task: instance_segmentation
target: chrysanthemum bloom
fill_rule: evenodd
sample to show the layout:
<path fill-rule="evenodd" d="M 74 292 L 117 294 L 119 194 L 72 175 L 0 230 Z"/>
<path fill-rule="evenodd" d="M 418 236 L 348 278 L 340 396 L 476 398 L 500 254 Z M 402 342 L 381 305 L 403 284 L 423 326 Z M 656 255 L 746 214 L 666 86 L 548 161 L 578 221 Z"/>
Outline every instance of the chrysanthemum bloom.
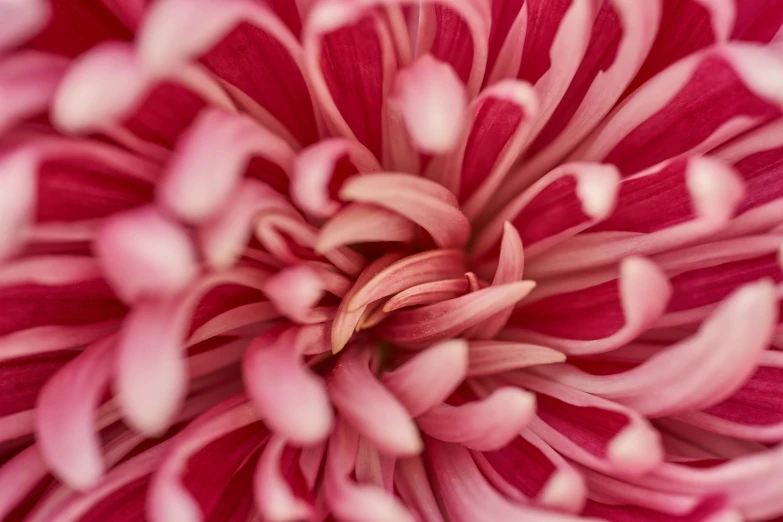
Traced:
<path fill-rule="evenodd" d="M 783 228 L 783 0 L 0 0 L 0 515 L 2 521 L 57 522 L 98 521 L 207 522 L 296 521 L 547 522 L 585 518 L 618 521 L 767 521 L 783 514 L 783 332 L 777 321 L 783 281 L 778 255 Z"/>

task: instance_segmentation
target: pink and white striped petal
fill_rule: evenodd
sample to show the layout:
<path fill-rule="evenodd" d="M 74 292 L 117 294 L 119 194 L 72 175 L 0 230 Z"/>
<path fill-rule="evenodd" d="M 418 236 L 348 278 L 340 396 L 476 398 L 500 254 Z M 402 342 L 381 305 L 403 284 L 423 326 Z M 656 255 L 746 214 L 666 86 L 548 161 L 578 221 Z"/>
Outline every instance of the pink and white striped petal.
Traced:
<path fill-rule="evenodd" d="M 523 502 L 532 501 L 539 505 L 578 514 L 583 508 L 587 493 L 587 489 L 581 471 L 576 469 L 532 431 L 527 430 L 513 439 L 505 446 L 494 451 L 480 453 L 473 451 L 473 457 L 481 471 L 494 486 L 508 497 Z"/>
<path fill-rule="evenodd" d="M 148 9 L 138 37 L 139 58 L 145 69 L 156 76 L 186 70 L 192 61 L 199 59 L 221 83 L 243 109 L 293 147 L 297 149 L 315 142 L 318 136 L 318 128 L 304 70 L 303 51 L 295 36 L 283 23 L 270 4 L 241 0 L 210 0 L 196 4 L 187 0 L 168 0 L 155 3 Z M 276 1 L 276 5 L 290 12 L 295 3 Z M 266 81 L 274 76 L 275 82 Z"/>
<path fill-rule="evenodd" d="M 716 47 L 688 57 L 676 63 L 645 84 L 610 114 L 604 123 L 571 157 L 583 160 L 602 161 L 616 165 L 624 176 L 638 172 L 669 158 L 684 154 L 705 152 L 748 130 L 779 117 L 783 106 L 783 61 L 774 51 L 756 45 L 733 43 Z M 698 126 L 692 125 L 692 117 L 698 114 L 709 116 L 700 120 Z"/>
<path fill-rule="evenodd" d="M 601 222 L 596 224 L 578 236 L 555 247 L 530 263 L 529 272 L 537 277 L 550 277 L 578 269 L 582 270 L 615 262 L 629 255 L 649 255 L 676 248 L 709 236 L 725 227 L 740 205 L 744 196 L 744 185 L 738 173 L 719 162 L 709 158 L 694 157 L 667 161 L 620 182 L 615 210 Z"/>
<path fill-rule="evenodd" d="M 509 500 L 493 487 L 482 474 L 467 449 L 457 444 L 446 443 L 429 439 L 427 443 L 427 456 L 433 471 L 433 482 L 439 492 L 447 515 L 453 522 L 472 522 L 478 520 L 511 520 L 523 522 L 574 522 L 579 519 L 594 522 L 600 519 L 579 517 L 550 510 L 545 510 Z"/>
<path fill-rule="evenodd" d="M 537 417 L 531 424 L 530 429 L 563 456 L 596 470 L 611 474 L 620 474 L 630 476 L 641 476 L 654 469 L 662 462 L 664 455 L 658 431 L 644 417 L 633 410 L 616 403 L 531 374 L 517 373 L 503 375 L 503 381 L 526 388 L 536 393 Z"/>
<path fill-rule="evenodd" d="M 472 255 L 477 258 L 489 255 L 500 243 L 506 222 L 511 222 L 516 228 L 525 247 L 525 255 L 530 259 L 596 224 L 610 216 L 615 205 L 620 184 L 619 173 L 612 165 L 575 163 L 560 166 L 546 175 L 504 207 L 483 229 L 472 248 Z"/>

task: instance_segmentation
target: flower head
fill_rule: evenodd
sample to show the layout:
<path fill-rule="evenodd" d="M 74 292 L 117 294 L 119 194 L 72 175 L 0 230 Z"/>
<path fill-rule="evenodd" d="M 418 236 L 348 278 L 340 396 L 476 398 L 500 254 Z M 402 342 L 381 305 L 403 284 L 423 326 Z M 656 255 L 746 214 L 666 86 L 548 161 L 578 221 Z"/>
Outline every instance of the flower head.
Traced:
<path fill-rule="evenodd" d="M 768 520 L 783 514 L 783 348 L 779 318 L 783 208 L 783 1 L 760 0 L 0 0 L 0 353 L 0 519 L 34 522 L 149 520 L 153 522 L 298 521 L 400 522 Z"/>

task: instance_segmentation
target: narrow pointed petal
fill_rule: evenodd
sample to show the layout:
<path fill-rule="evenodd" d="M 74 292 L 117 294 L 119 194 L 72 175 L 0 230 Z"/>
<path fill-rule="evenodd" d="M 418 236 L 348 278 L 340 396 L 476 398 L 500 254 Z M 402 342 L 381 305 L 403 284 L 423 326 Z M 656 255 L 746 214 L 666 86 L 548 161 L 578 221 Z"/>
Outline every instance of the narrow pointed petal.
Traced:
<path fill-rule="evenodd" d="M 315 3 L 309 13 L 303 34 L 305 66 L 315 96 L 333 133 L 358 140 L 379 159 L 383 157 L 383 124 L 384 102 L 391 89 L 391 79 L 397 70 L 390 36 L 385 26 L 379 23 L 360 4 L 345 4 L 337 0 L 326 0 Z"/>
<path fill-rule="evenodd" d="M 532 296 L 529 304 L 525 303 L 514 311 L 505 331 L 501 334 L 503 339 L 549 346 L 568 354 L 583 354 L 607 352 L 623 345 L 636 337 L 656 321 L 664 313 L 671 294 L 671 287 L 662 271 L 653 263 L 643 258 L 630 257 L 622 261 L 617 279 L 596 283 L 585 282 L 580 290 L 561 293 L 552 288 L 553 295 L 537 300 Z"/>
<path fill-rule="evenodd" d="M 447 279 L 413 286 L 394 295 L 384 304 L 383 309 L 386 313 L 402 308 L 420 305 L 427 305 L 458 297 L 470 291 L 470 284 L 466 277 L 455 279 Z"/>
<path fill-rule="evenodd" d="M 267 424 L 283 437 L 301 445 L 310 445 L 327 438 L 332 426 L 333 415 L 324 384 L 320 378 L 306 368 L 295 346 L 298 329 L 291 329 L 275 338 L 271 334 L 263 334 L 252 342 L 243 359 L 243 378 L 249 394 Z"/>
<path fill-rule="evenodd" d="M 352 203 L 345 207 L 335 215 L 320 229 L 316 249 L 320 252 L 325 252 L 341 246 L 370 242 L 398 242 L 411 243 L 416 237 L 416 228 L 414 223 L 403 216 L 372 204 Z"/>
<path fill-rule="evenodd" d="M 390 253 L 377 259 L 363 270 L 352 287 L 341 301 L 333 320 L 331 331 L 331 345 L 334 353 L 341 351 L 353 334 L 365 311 L 367 305 L 359 307 L 354 310 L 349 310 L 349 304 L 357 293 L 370 281 L 385 269 L 401 258 L 402 254 Z"/>
<path fill-rule="evenodd" d="M 185 288 L 195 277 L 198 270 L 195 250 L 186 231 L 181 227 L 167 218 L 154 207 L 148 207 L 113 216 L 105 221 L 98 233 L 95 248 L 103 269 L 116 292 L 125 302 L 136 302 L 142 299 L 173 295 Z"/>
<path fill-rule="evenodd" d="M 514 226 L 506 221 L 504 228 L 497 268 L 492 282 L 493 286 L 520 281 L 522 280 L 524 265 L 524 253 L 522 243 L 519 234 Z M 502 330 L 514 310 L 512 305 L 505 310 L 500 312 L 491 318 L 485 323 L 474 327 L 465 334 L 467 338 L 492 339 Z"/>
<path fill-rule="evenodd" d="M 468 376 L 484 376 L 534 366 L 557 363 L 565 361 L 566 357 L 562 352 L 543 346 L 519 343 L 499 341 L 470 341 L 469 346 L 469 363 Z"/>
<path fill-rule="evenodd" d="M 454 406 L 447 404 L 440 404 L 417 417 L 416 421 L 422 430 L 430 436 L 443 441 L 458 443 L 465 447 L 482 451 L 491 451 L 505 446 L 514 437 L 520 434 L 535 415 L 535 395 L 513 387 L 505 387 L 497 389 L 483 399 Z"/>
<path fill-rule="evenodd" d="M 340 192 L 340 197 L 345 200 L 372 203 L 398 213 L 424 228 L 432 237 L 436 244 L 443 248 L 458 248 L 464 246 L 470 233 L 470 223 L 460 210 L 454 195 L 443 187 L 429 180 L 408 174 L 369 174 L 352 178 L 346 182 Z"/>
<path fill-rule="evenodd" d="M 232 115 L 216 109 L 202 112 L 179 142 L 158 190 L 158 200 L 181 219 L 190 223 L 202 222 L 214 216 L 225 207 L 237 188 L 250 159 L 257 156 L 263 158 L 271 166 L 266 170 L 272 174 L 266 181 L 268 185 L 287 189 L 289 175 L 293 164 L 294 154 L 290 147 L 278 137 L 247 117 Z"/>
<path fill-rule="evenodd" d="M 114 358 L 114 337 L 95 343 L 51 378 L 42 389 L 37 402 L 37 433 L 39 447 L 46 462 L 57 476 L 72 488 L 83 490 L 92 487 L 99 481 L 104 471 L 102 450 L 96 427 L 96 410 L 102 399 L 110 380 Z"/>
<path fill-rule="evenodd" d="M 468 365 L 467 343 L 462 340 L 449 340 L 436 345 L 422 352 L 398 368 L 382 375 L 382 382 L 400 401 L 412 416 L 417 416 L 442 403 L 458 386 L 464 379 L 467 373 Z M 432 376 L 432 368 L 438 368 L 437 376 Z"/>
<path fill-rule="evenodd" d="M 331 399 L 341 416 L 384 453 L 395 455 L 411 455 L 419 453 L 422 448 L 422 442 L 415 425 L 405 408 L 375 377 L 370 371 L 367 351 L 354 348 L 341 355 L 336 365 L 327 378 L 327 388 Z"/>
<path fill-rule="evenodd" d="M 486 320 L 505 308 L 512 306 L 526 296 L 536 285 L 530 281 L 519 282 L 485 288 L 450 300 L 411 310 L 397 312 L 380 326 L 379 334 L 388 341 L 406 344 L 428 342 L 452 337 L 469 328 Z"/>
<path fill-rule="evenodd" d="M 412 141 L 418 150 L 425 154 L 443 154 L 455 147 L 459 139 L 466 118 L 467 100 L 464 86 L 452 67 L 428 55 L 423 55 L 411 66 L 397 74 L 392 101 L 398 105 Z"/>

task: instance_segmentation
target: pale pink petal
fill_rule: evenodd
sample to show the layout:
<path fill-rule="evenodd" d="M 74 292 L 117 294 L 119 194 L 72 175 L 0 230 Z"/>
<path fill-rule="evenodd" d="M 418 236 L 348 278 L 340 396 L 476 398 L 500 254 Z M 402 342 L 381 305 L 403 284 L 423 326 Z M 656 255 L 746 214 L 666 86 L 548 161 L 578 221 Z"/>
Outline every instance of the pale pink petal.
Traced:
<path fill-rule="evenodd" d="M 414 508 L 424 522 L 444 522 L 444 519 L 432 490 L 432 485 L 420 457 L 411 457 L 398 460 L 395 468 L 394 485 L 409 508 Z"/>
<path fill-rule="evenodd" d="M 446 279 L 429 283 L 425 283 L 413 286 L 394 295 L 383 305 L 383 312 L 391 312 L 398 309 L 413 306 L 431 304 L 461 296 L 471 290 L 470 283 L 466 277 L 454 279 Z"/>
<path fill-rule="evenodd" d="M 317 126 L 307 84 L 303 75 L 303 52 L 295 37 L 270 8 L 268 3 L 239 0 L 218 1 L 210 0 L 196 4 L 187 0 L 168 0 L 154 3 L 147 13 L 139 35 L 139 58 L 146 68 L 158 74 L 184 70 L 193 59 L 200 58 L 211 72 L 225 82 L 225 86 L 247 112 L 290 144 L 297 147 L 312 144 L 317 138 Z M 275 1 L 276 5 L 290 11 L 294 2 Z M 267 78 L 276 78 L 270 83 Z"/>
<path fill-rule="evenodd" d="M 95 250 L 108 279 L 119 296 L 127 302 L 135 302 L 143 299 L 175 294 L 186 287 L 196 275 L 198 270 L 195 250 L 186 230 L 170 220 L 152 206 L 112 216 L 101 226 L 96 239 Z"/>
<path fill-rule="evenodd" d="M 468 376 L 475 376 L 490 375 L 528 367 L 563 362 L 567 358 L 564 354 L 556 350 L 543 346 L 519 343 L 499 341 L 470 341 L 469 346 L 469 361 Z"/>
<path fill-rule="evenodd" d="M 233 115 L 214 109 L 201 113 L 178 143 L 157 193 L 159 200 L 182 220 L 192 223 L 202 222 L 213 216 L 226 206 L 237 188 L 251 158 L 260 157 L 270 163 L 269 178 L 264 180 L 271 186 L 286 189 L 295 154 L 280 138 L 247 117 Z"/>
<path fill-rule="evenodd" d="M 674 156 L 691 152 L 705 152 L 754 127 L 779 117 L 783 103 L 783 61 L 772 51 L 755 45 L 734 43 L 708 50 L 686 58 L 665 70 L 638 90 L 608 116 L 606 121 L 572 156 L 584 160 L 599 160 L 616 165 L 623 175 L 633 174 Z M 692 125 L 692 115 L 704 115 L 697 126 Z"/>
<path fill-rule="evenodd" d="M 449 151 L 456 146 L 464 125 L 467 101 L 464 86 L 450 65 L 441 62 L 429 55 L 424 55 L 396 76 L 392 102 L 398 105 L 414 145 L 421 152 L 427 154 L 441 154 Z"/>
<path fill-rule="evenodd" d="M 0 24 L 7 28 L 0 37 L 0 50 L 10 49 L 22 43 L 47 25 L 50 14 L 47 2 L 43 0 L 10 0 L 3 3 L 0 13 Z"/>
<path fill-rule="evenodd" d="M 529 304 L 525 303 L 514 311 L 505 331 L 500 336 L 504 339 L 553 347 L 567 354 L 584 354 L 605 352 L 615 349 L 632 340 L 654 323 L 664 313 L 671 294 L 671 287 L 662 271 L 653 263 L 643 258 L 629 257 L 621 263 L 617 279 L 591 284 L 586 280 L 579 290 L 561 293 L 553 290 L 554 295 L 537 300 L 532 296 Z"/>
<path fill-rule="evenodd" d="M 36 190 L 35 172 L 36 168 L 36 159 L 29 151 L 21 150 L 15 153 L 8 154 L 0 159 L 0 259 L 7 257 L 17 249 L 23 241 L 25 229 L 30 225 L 35 216 Z"/>
<path fill-rule="evenodd" d="M 612 214 L 577 237 L 560 245 L 529 263 L 529 272 L 535 276 L 547 277 L 578 268 L 584 269 L 614 262 L 630 254 L 648 255 L 678 247 L 715 233 L 723 228 L 740 205 L 744 195 L 744 185 L 736 172 L 719 162 L 709 158 L 696 157 L 669 161 L 623 180 L 619 186 L 616 206 Z"/>
<path fill-rule="evenodd" d="M 401 215 L 372 204 L 358 203 L 353 203 L 346 206 L 321 227 L 315 249 L 320 252 L 325 252 L 341 246 L 370 242 L 398 242 L 411 243 L 416 237 L 416 228 L 413 222 Z"/>
<path fill-rule="evenodd" d="M 467 342 L 457 339 L 439 343 L 418 354 L 398 368 L 382 375 L 382 382 L 404 405 L 411 416 L 418 416 L 443 402 L 459 385 L 465 378 L 468 367 L 468 359 Z M 438 368 L 437 374 L 433 375 L 432 368 Z"/>
<path fill-rule="evenodd" d="M 457 522 L 474 522 L 478 520 L 496 520 L 550 522 L 566 522 L 580 520 L 596 521 L 597 519 L 578 517 L 528 506 L 508 500 L 492 487 L 482 475 L 467 449 L 455 444 L 428 440 L 428 455 L 433 471 L 433 481 L 436 486 L 450 520 Z"/>
<path fill-rule="evenodd" d="M 574 513 L 580 512 L 584 505 L 587 489 L 581 473 L 576 469 L 532 431 L 528 430 L 513 439 L 504 447 L 493 451 L 481 453 L 473 452 L 474 460 L 489 482 L 510 498 L 522 501 L 532 500 L 537 504 Z"/>
<path fill-rule="evenodd" d="M 296 337 L 299 332 L 294 328 L 282 334 L 269 332 L 255 339 L 248 349 L 243 360 L 243 373 L 245 385 L 254 403 L 267 424 L 283 437 L 301 445 L 310 445 L 326 438 L 332 428 L 333 415 L 322 379 L 306 368 L 296 348 Z"/>
<path fill-rule="evenodd" d="M 488 319 L 504 309 L 512 306 L 526 296 L 536 284 L 531 281 L 521 281 L 485 288 L 456 298 L 419 308 L 397 312 L 379 327 L 379 334 L 382 338 L 391 342 L 406 344 L 415 344 L 445 339 L 452 337 L 467 329 Z"/>
<path fill-rule="evenodd" d="M 362 145 L 354 140 L 342 138 L 329 138 L 312 145 L 297 155 L 293 168 L 291 184 L 291 196 L 296 205 L 310 215 L 318 217 L 329 217 L 339 210 L 340 204 L 334 197 L 334 192 L 338 192 L 345 180 L 355 174 L 380 171 L 381 168 L 374 156 Z"/>
<path fill-rule="evenodd" d="M 635 476 L 643 475 L 660 464 L 664 456 L 659 434 L 645 418 L 631 409 L 612 402 L 542 378 L 517 372 L 504 375 L 503 380 L 536 392 L 537 418 L 530 425 L 531 430 L 562 455 L 599 471 Z"/>
<path fill-rule="evenodd" d="M 422 443 L 415 425 L 405 408 L 376 378 L 370 371 L 368 350 L 355 348 L 342 353 L 327 378 L 327 386 L 330 397 L 341 416 L 384 453 L 395 455 L 411 455 L 419 453 L 422 448 Z"/>
<path fill-rule="evenodd" d="M 281 468 L 283 454 L 285 447 L 285 440 L 274 436 L 267 444 L 258 460 L 254 476 L 254 489 L 256 502 L 263 517 L 271 522 L 291 522 L 312 518 L 312 508 L 308 503 L 294 495 Z"/>
<path fill-rule="evenodd" d="M 361 285 L 355 284 L 356 291 L 347 299 L 349 310 L 355 310 L 381 298 L 391 295 L 423 283 L 440 281 L 462 275 L 465 271 L 464 256 L 459 250 L 451 249 L 431 250 L 405 257 L 382 269 Z"/>
<path fill-rule="evenodd" d="M 485 398 L 455 406 L 444 404 L 437 405 L 417 417 L 416 422 L 425 433 L 434 438 L 444 441 L 458 443 L 465 447 L 482 451 L 495 450 L 508 444 L 510 440 L 520 434 L 535 415 L 535 395 L 513 387 L 501 387 L 492 392 Z"/>
<path fill-rule="evenodd" d="M 467 241 L 470 231 L 470 223 L 460 210 L 454 195 L 445 188 L 431 181 L 413 175 L 398 173 L 386 173 L 384 174 L 368 174 L 349 179 L 343 186 L 340 192 L 341 199 L 375 204 L 398 213 L 424 228 L 432 237 L 436 244 L 441 248 L 463 247 Z"/>

